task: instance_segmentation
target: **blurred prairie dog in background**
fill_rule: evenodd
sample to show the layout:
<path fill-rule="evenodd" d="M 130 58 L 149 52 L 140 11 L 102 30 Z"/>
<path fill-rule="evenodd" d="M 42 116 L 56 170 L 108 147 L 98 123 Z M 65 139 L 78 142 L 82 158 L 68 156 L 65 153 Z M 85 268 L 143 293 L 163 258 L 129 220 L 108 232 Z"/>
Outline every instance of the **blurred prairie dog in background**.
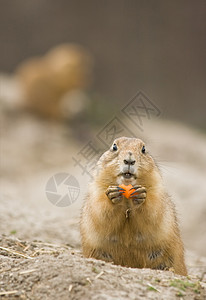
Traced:
<path fill-rule="evenodd" d="M 23 98 L 23 103 L 26 108 L 33 112 L 43 116 L 55 119 L 62 118 L 64 115 L 66 110 L 73 112 L 84 107 L 84 101 L 85 97 L 83 92 L 92 85 L 93 60 L 91 54 L 82 47 L 74 44 L 62 44 L 49 51 L 45 56 L 32 58 L 25 61 L 20 64 L 16 71 L 16 77 L 22 86 Z M 72 102 L 66 105 L 67 100 Z"/>

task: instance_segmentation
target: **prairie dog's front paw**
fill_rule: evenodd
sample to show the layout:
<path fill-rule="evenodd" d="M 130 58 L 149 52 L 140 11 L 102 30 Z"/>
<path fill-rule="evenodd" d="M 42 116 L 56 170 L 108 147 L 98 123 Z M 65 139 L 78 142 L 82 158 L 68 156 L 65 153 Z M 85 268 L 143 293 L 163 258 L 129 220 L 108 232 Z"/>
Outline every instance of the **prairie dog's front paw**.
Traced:
<path fill-rule="evenodd" d="M 139 204 L 143 204 L 145 202 L 147 193 L 146 188 L 139 185 L 137 185 L 132 188 L 136 190 L 135 191 L 131 193 L 130 197 L 133 201 L 133 203 L 138 205 Z"/>
<path fill-rule="evenodd" d="M 115 204 L 121 202 L 123 198 L 123 197 L 122 193 L 125 191 L 123 189 L 117 186 L 109 186 L 106 191 L 106 194 L 109 199 Z"/>

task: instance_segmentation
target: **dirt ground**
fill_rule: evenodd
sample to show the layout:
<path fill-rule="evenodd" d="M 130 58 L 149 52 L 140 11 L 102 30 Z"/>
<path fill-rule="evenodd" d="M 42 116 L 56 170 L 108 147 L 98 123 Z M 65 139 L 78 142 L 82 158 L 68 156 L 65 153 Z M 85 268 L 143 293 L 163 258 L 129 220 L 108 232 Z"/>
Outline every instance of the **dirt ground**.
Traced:
<path fill-rule="evenodd" d="M 81 254 L 79 230 L 78 224 L 81 205 L 88 186 L 89 177 L 82 174 L 80 169 L 73 164 L 72 157 L 76 155 L 83 145 L 74 140 L 71 128 L 62 124 L 52 123 L 40 120 L 27 114 L 1 114 L 1 189 L 0 212 L 0 259 L 1 263 L 0 276 L 0 297 L 12 299 L 173 299 L 206 299 L 206 188 L 205 184 L 206 164 L 206 136 L 202 133 L 177 123 L 162 121 L 148 121 L 140 135 L 146 141 L 151 152 L 159 164 L 165 183 L 177 207 L 183 239 L 186 251 L 186 261 L 189 273 L 188 277 L 177 276 L 170 272 L 124 268 L 92 259 L 84 259 Z M 66 172 L 78 178 L 80 189 L 80 195 L 76 202 L 65 208 L 57 207 L 49 202 L 45 193 L 45 187 L 49 178 L 60 172 Z"/>
<path fill-rule="evenodd" d="M 79 251 L 73 249 L 65 245 L 60 246 L 39 242 L 26 242 L 2 236 L 1 240 L 1 244 L 14 253 L 8 252 L 2 248 L 1 255 L 1 271 L 0 275 L 1 285 L 1 289 L 0 296 L 12 299 L 107 299 L 173 299 L 177 298 L 192 299 L 205 299 L 206 294 L 201 281 L 204 279 L 193 275 L 186 277 L 177 276 L 170 272 L 158 271 L 143 269 L 136 269 L 126 268 L 95 260 L 83 258 Z M 21 258 L 22 252 L 25 257 Z"/>

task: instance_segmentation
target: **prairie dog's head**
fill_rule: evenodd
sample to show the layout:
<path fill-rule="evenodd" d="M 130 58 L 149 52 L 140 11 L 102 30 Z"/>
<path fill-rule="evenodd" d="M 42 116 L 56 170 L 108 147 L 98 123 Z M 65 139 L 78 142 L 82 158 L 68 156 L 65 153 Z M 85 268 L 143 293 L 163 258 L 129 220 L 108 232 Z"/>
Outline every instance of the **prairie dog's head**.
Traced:
<path fill-rule="evenodd" d="M 114 184 L 132 184 L 132 185 L 149 183 L 149 179 L 152 175 L 153 171 L 157 171 L 157 168 L 153 159 L 148 152 L 145 144 L 142 140 L 135 138 L 122 137 L 114 140 L 114 141 L 109 150 L 106 151 L 100 158 L 98 164 L 98 170 L 101 178 L 105 183 L 109 181 Z"/>

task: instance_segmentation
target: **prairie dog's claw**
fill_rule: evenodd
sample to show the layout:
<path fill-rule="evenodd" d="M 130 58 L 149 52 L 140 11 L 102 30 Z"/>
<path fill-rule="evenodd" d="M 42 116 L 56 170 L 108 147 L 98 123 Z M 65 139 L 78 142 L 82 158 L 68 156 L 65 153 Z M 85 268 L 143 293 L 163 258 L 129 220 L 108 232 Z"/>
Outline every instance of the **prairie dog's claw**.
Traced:
<path fill-rule="evenodd" d="M 130 198 L 132 198 L 133 202 L 133 203 L 138 205 L 144 203 L 146 199 L 147 193 L 146 188 L 139 185 L 137 185 L 132 188 L 135 189 L 135 191 L 131 193 Z"/>
<path fill-rule="evenodd" d="M 121 201 L 123 198 L 122 194 L 124 191 L 125 190 L 117 186 L 109 186 L 106 191 L 106 194 L 109 199 L 115 204 L 121 202 Z"/>

